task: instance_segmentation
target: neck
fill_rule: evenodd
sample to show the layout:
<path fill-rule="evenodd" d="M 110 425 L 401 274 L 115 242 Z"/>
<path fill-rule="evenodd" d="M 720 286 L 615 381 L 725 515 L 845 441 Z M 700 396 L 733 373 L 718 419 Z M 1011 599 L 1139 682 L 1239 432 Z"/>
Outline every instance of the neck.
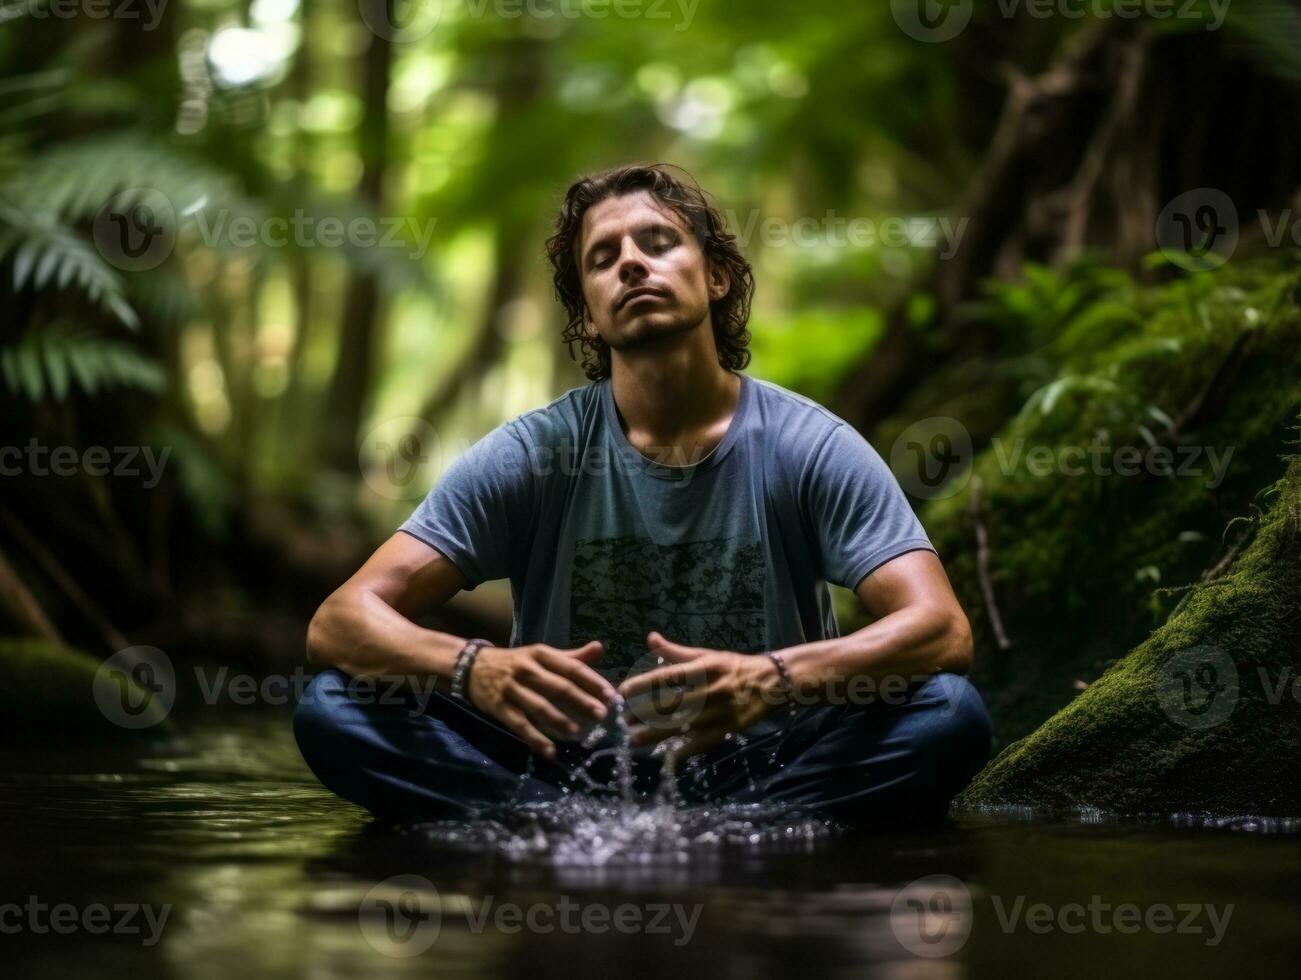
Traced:
<path fill-rule="evenodd" d="M 684 348 L 655 352 L 653 356 L 617 354 L 612 358 L 611 386 L 614 398 L 625 433 L 634 446 L 645 453 L 645 447 L 669 450 L 689 463 L 698 461 L 714 450 L 726 434 L 739 401 L 741 375 L 720 366 L 711 343 L 709 353 Z"/>

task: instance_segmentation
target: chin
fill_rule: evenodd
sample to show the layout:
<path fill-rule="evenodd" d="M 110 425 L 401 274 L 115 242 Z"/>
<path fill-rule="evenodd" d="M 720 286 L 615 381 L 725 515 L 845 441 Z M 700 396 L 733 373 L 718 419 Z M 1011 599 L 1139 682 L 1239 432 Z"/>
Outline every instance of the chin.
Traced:
<path fill-rule="evenodd" d="M 619 346 L 625 348 L 634 347 L 642 343 L 651 342 L 690 331 L 691 325 L 676 317 L 662 313 L 648 312 L 628 322 L 621 334 Z"/>

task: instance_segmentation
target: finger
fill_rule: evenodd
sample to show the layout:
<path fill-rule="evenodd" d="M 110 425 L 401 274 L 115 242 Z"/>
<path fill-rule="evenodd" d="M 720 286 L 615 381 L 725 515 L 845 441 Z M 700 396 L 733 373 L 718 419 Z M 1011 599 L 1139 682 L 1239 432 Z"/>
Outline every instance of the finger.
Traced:
<path fill-rule="evenodd" d="M 702 648 L 689 647 L 672 642 L 657 631 L 651 631 L 647 636 L 647 645 L 650 650 L 670 662 L 678 663 L 690 661 L 710 651 Z"/>
<path fill-rule="evenodd" d="M 599 698 L 593 697 L 567 677 L 547 669 L 546 665 L 542 665 L 540 670 L 525 675 L 522 680 L 549 701 L 578 716 L 604 719 L 609 710 Z"/>
<path fill-rule="evenodd" d="M 580 647 L 561 651 L 563 654 L 587 664 L 590 666 L 601 661 L 605 651 L 603 641 L 593 640 Z"/>
<path fill-rule="evenodd" d="M 656 688 L 677 685 L 693 688 L 703 686 L 706 681 L 707 673 L 701 665 L 694 663 L 678 663 L 652 669 L 627 678 L 619 685 L 619 693 L 628 699 L 644 694 Z"/>
<path fill-rule="evenodd" d="M 502 717 L 508 725 L 532 751 L 548 759 L 555 758 L 555 745 L 535 727 L 522 712 L 511 706 L 506 706 L 502 712 Z"/>
<path fill-rule="evenodd" d="M 692 687 L 658 686 L 643 694 L 626 698 L 625 702 L 628 713 L 639 722 L 660 728 L 673 728 L 694 720 L 706 709 L 717 706 L 721 699 L 715 688 L 699 685 Z"/>
<path fill-rule="evenodd" d="M 539 662 L 553 671 L 566 677 L 601 701 L 603 707 L 617 696 L 617 692 L 608 681 L 588 665 L 567 654 L 543 652 L 539 657 Z"/>
<path fill-rule="evenodd" d="M 572 737 L 581 730 L 576 722 L 545 698 L 525 687 L 516 687 L 511 690 L 511 700 L 525 711 L 527 715 L 544 729 L 549 727 L 555 734 Z"/>

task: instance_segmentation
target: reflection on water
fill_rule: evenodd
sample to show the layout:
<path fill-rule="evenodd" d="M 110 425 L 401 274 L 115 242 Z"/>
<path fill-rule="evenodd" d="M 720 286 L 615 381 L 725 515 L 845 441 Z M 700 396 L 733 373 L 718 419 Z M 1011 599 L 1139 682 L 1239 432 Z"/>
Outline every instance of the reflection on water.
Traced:
<path fill-rule="evenodd" d="M 988 812 L 942 832 L 872 836 L 841 834 L 822 822 L 752 807 L 686 810 L 574 799 L 468 825 L 442 822 L 398 829 L 383 827 L 321 789 L 305 769 L 290 736 L 288 715 L 264 711 L 205 716 L 176 744 L 62 748 L 12 744 L 0 749 L 0 831 L 7 846 L 0 872 L 0 901 L 25 907 L 0 916 L 6 960 L 29 976 L 234 977 L 359 977 L 409 974 L 608 976 L 634 969 L 678 976 L 876 972 L 912 976 L 1222 974 L 1229 965 L 1263 975 L 1292 975 L 1301 945 L 1295 927 L 1295 880 L 1301 865 L 1296 822 L 1183 815 L 1120 822 L 1087 811 L 1053 819 L 1028 811 Z M 1053 912 L 1088 903 L 1110 907 L 1131 903 L 1144 914 L 1161 905 L 1233 907 L 1221 936 L 1149 926 L 1130 931 L 1105 916 L 1081 930 L 1035 927 L 1024 911 L 1039 905 Z M 27 904 L 85 909 L 99 904 L 167 910 L 158 943 L 146 946 L 140 933 L 41 928 Z"/>
<path fill-rule="evenodd" d="M 750 804 L 715 806 L 675 806 L 666 802 L 643 804 L 573 795 L 556 802 L 533 804 L 478 822 L 442 821 L 411 827 L 406 832 L 432 845 L 500 858 L 515 863 L 536 862 L 551 865 L 560 880 L 598 882 L 618 880 L 701 882 L 716 877 L 721 867 L 747 857 L 755 859 L 783 854 L 814 854 L 820 844 L 828 843 L 839 831 L 830 821 L 803 816 L 789 809 Z"/>

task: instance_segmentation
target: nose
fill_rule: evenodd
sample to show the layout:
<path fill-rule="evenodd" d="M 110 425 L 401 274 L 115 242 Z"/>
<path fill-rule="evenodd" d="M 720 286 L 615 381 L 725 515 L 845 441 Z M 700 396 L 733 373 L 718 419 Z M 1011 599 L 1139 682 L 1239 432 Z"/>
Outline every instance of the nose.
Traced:
<path fill-rule="evenodd" d="M 619 274 L 621 282 L 627 283 L 647 278 L 648 270 L 644 260 L 644 255 L 636 243 L 634 236 L 628 235 L 622 241 L 619 263 Z"/>

